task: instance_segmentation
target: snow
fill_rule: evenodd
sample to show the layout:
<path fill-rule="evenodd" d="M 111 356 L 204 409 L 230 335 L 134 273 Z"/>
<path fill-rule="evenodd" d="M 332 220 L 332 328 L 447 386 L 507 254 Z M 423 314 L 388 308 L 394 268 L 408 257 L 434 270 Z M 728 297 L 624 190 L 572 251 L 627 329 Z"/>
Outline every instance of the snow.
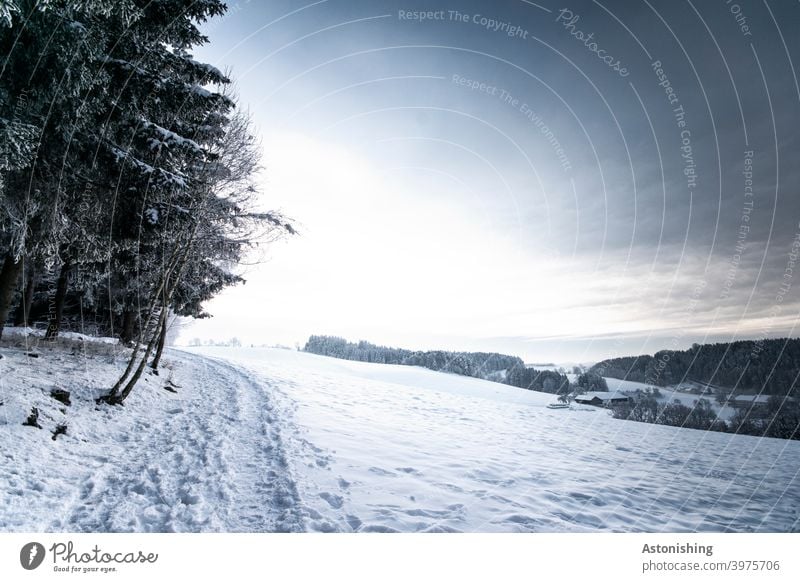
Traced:
<path fill-rule="evenodd" d="M 118 164 L 124 161 L 131 163 L 139 169 L 143 174 L 152 174 L 156 171 L 163 181 L 170 185 L 181 188 L 185 188 L 187 184 L 186 176 L 165 170 L 161 168 L 156 168 L 140 160 L 126 151 L 116 147 L 112 146 L 111 150 Z"/>
<path fill-rule="evenodd" d="M 203 98 L 209 98 L 213 95 L 210 91 L 198 85 L 193 85 L 189 87 L 190 92 Z"/>
<path fill-rule="evenodd" d="M 4 2 L 0 4 L 0 24 L 10 27 L 12 23 L 12 16 L 14 12 L 19 12 L 19 9 L 12 3 L 8 3 Z"/>
<path fill-rule="evenodd" d="M 23 338 L 18 332 L 0 342 L 0 441 L 0 531 L 108 532 L 297 531 L 304 529 L 297 508 L 297 494 L 287 464 L 273 402 L 245 373 L 225 364 L 182 353 L 170 353 L 159 376 L 146 374 L 123 407 L 95 406 L 94 399 L 108 390 L 124 366 L 121 349 L 113 344 L 61 338 L 55 345 L 37 344 L 36 338 Z M 21 425 L 33 405 L 39 408 L 42 430 Z M 68 407 L 48 396 L 52 387 L 69 390 L 72 403 Z M 51 432 L 58 423 L 67 423 L 67 433 L 52 441 Z M 176 394 L 163 389 L 168 380 L 178 386 Z M 25 353 L 39 354 L 33 359 Z"/>
<path fill-rule="evenodd" d="M 225 78 L 222 72 L 217 68 L 211 65 L 206 63 L 202 63 L 191 58 L 186 59 L 196 67 L 202 69 L 206 72 L 206 74 L 215 78 Z"/>
<path fill-rule="evenodd" d="M 653 385 L 637 382 L 622 380 L 606 377 L 605 378 L 609 391 L 614 392 L 616 391 L 621 392 L 635 392 L 636 390 L 640 390 L 644 391 L 648 389 L 653 389 Z"/>
<path fill-rule="evenodd" d="M 145 210 L 145 215 L 150 225 L 154 225 L 158 223 L 159 219 L 159 211 L 155 208 L 149 208 Z"/>
<path fill-rule="evenodd" d="M 798 531 L 800 442 L 705 432 L 616 420 L 593 406 L 551 411 L 552 395 L 419 368 L 344 361 L 280 349 L 207 347 L 168 351 L 159 377 L 146 373 L 124 407 L 95 406 L 94 399 L 108 389 L 125 363 L 123 347 L 74 336 L 46 345 L 37 337 L 6 331 L 0 346 L 0 475 L 0 531 L 357 531 L 361 532 L 424 531 Z M 21 425 L 33 405 L 39 407 L 42 430 Z M 49 396 L 51 388 L 70 390 L 72 403 L 66 407 Z M 67 423 L 67 434 L 52 440 L 51 433 L 58 423 Z"/>
<path fill-rule="evenodd" d="M 769 399 L 769 395 L 763 394 L 759 394 L 757 395 L 741 395 L 735 396 L 733 400 L 740 403 L 747 404 L 764 404 L 768 403 Z"/>
<path fill-rule="evenodd" d="M 707 432 L 611 419 L 606 411 L 589 406 L 557 411 L 546 408 L 554 396 L 419 368 L 352 362 L 284 350 L 256 349 L 198 348 L 194 351 L 221 358 L 265 381 L 292 406 L 292 422 L 283 428 L 308 530 L 327 531 L 739 531 L 798 531 L 800 514 L 800 442 Z"/>
<path fill-rule="evenodd" d="M 67 28 L 78 32 L 82 34 L 86 34 L 86 28 L 84 24 L 80 22 L 76 21 L 67 21 L 66 24 Z"/>
<path fill-rule="evenodd" d="M 199 153 L 203 153 L 203 149 L 196 141 L 182 136 L 157 124 L 151 122 L 141 117 L 139 121 L 141 127 L 147 130 L 150 130 L 158 136 L 158 139 L 151 138 L 149 141 L 151 149 L 157 149 L 165 145 L 174 145 L 192 150 Z"/>

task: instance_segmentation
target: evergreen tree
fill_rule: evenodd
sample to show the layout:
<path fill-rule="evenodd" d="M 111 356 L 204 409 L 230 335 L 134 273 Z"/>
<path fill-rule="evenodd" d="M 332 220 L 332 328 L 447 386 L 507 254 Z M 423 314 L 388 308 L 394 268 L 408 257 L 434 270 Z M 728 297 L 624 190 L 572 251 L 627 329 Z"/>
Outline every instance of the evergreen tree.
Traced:
<path fill-rule="evenodd" d="M 248 249 L 296 231 L 280 213 L 253 211 L 260 151 L 247 116 L 236 112 L 234 99 L 223 88 L 231 82 L 220 70 L 194 60 L 190 50 L 206 41 L 197 24 L 223 13 L 226 7 L 220 0 L 124 0 L 120 2 L 50 0 L 46 2 L 0 0 L 0 47 L 7 55 L 0 73 L 0 206 L 0 333 L 15 299 L 19 305 L 14 321 L 48 320 L 47 337 L 56 338 L 65 320 L 90 318 L 99 332 L 116 335 L 133 348 L 127 368 L 105 400 L 119 403 L 128 396 L 153 351 L 157 368 L 170 314 L 204 317 L 203 303 L 227 286 L 243 281 L 235 269 Z M 43 295 L 48 306 L 43 310 L 33 297 Z"/>

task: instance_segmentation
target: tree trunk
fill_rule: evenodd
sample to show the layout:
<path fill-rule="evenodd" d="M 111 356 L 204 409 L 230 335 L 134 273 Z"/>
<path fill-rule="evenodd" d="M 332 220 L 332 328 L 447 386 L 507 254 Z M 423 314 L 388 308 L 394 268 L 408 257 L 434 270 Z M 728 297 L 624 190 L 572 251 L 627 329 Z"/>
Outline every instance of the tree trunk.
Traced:
<path fill-rule="evenodd" d="M 151 368 L 157 373 L 158 368 L 164 347 L 167 333 L 169 316 L 165 317 L 159 333 L 159 337 L 154 358 L 151 364 Z"/>
<path fill-rule="evenodd" d="M 128 396 L 143 372 L 157 339 L 160 327 L 166 318 L 170 301 L 180 280 L 196 235 L 198 227 L 196 223 L 194 228 L 186 240 L 177 242 L 171 253 L 157 287 L 151 298 L 147 311 L 147 318 L 141 327 L 139 337 L 135 344 L 126 368 L 108 394 L 98 398 L 97 403 L 104 402 L 110 404 L 122 404 Z M 159 311 L 159 317 L 143 355 L 137 364 L 137 359 L 145 333 L 150 331 L 152 318 L 157 310 Z M 161 305 L 160 311 L 157 309 L 160 301 Z"/>
<path fill-rule="evenodd" d="M 132 375 L 125 386 L 117 396 L 113 398 L 112 402 L 117 403 L 122 403 L 129 395 L 141 376 L 155 344 L 157 336 L 155 333 L 151 338 L 139 363 Z M 167 308 L 163 307 L 159 316 L 158 325 L 163 326 L 166 320 Z"/>
<path fill-rule="evenodd" d="M 23 276 L 26 282 L 23 291 L 22 300 L 17 310 L 15 318 L 14 325 L 18 327 L 22 326 L 27 327 L 30 325 L 30 311 L 36 284 L 36 270 L 33 261 L 26 260 L 23 267 Z"/>
<path fill-rule="evenodd" d="M 71 267 L 70 262 L 65 262 L 62 266 L 59 274 L 55 296 L 53 302 L 49 307 L 48 312 L 48 318 L 49 322 L 45 337 L 46 340 L 52 340 L 58 337 L 63 313 L 64 304 L 68 288 L 69 278 L 69 274 Z"/>
<path fill-rule="evenodd" d="M 165 275 L 158 289 L 154 299 L 161 295 L 161 309 L 157 326 L 166 325 L 170 302 L 181 279 L 183 271 L 187 263 L 187 259 L 197 231 L 196 227 L 180 252 L 173 252 L 170 263 L 166 270 Z M 135 349 L 128 367 L 109 395 L 100 399 L 109 403 L 120 404 L 126 399 L 141 376 L 156 342 L 159 327 L 157 327 L 148 344 L 144 354 L 134 372 L 123 389 L 119 390 L 122 384 L 132 371 L 137 349 Z M 151 306 L 155 307 L 155 301 Z"/>
<path fill-rule="evenodd" d="M 22 269 L 22 260 L 16 261 L 10 253 L 5 256 L 2 268 L 0 271 L 0 338 L 2 338 L 3 328 L 8 317 L 15 292 L 17 288 L 20 273 Z"/>
<path fill-rule="evenodd" d="M 130 375 L 133 370 L 137 360 L 145 334 L 150 330 L 153 317 L 157 309 L 159 296 L 161 295 L 169 272 L 169 269 L 161 278 L 158 288 L 151 298 L 150 302 L 147 308 L 147 318 L 140 325 L 138 338 L 134 343 L 132 352 L 129 358 L 126 368 L 109 393 L 97 400 L 111 404 L 119 404 L 125 399 L 119 396 L 120 389 Z M 148 359 L 150 354 L 149 349 L 153 344 L 152 338 L 148 346 L 148 350 L 143 359 Z M 153 331 L 153 338 L 155 338 L 158 328 Z"/>
<path fill-rule="evenodd" d="M 124 310 L 123 317 L 122 326 L 120 334 L 120 342 L 126 345 L 132 344 L 134 337 L 134 330 L 137 317 L 132 307 Z"/>

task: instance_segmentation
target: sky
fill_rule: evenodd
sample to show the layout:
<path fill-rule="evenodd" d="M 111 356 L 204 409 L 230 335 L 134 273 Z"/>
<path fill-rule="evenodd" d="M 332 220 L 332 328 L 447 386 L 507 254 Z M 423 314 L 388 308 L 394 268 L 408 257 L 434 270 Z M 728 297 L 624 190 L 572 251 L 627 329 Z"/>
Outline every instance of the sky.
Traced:
<path fill-rule="evenodd" d="M 202 25 L 210 40 L 194 56 L 232 73 L 241 105 L 251 112 L 265 151 L 260 203 L 294 218 L 300 235 L 257 250 L 243 271 L 248 283 L 227 290 L 207 305 L 212 318 L 183 326 L 180 341 L 237 337 L 245 343 L 303 345 L 310 334 L 326 334 L 413 349 L 489 350 L 518 355 L 530 362 L 591 362 L 607 357 L 689 347 L 692 343 L 797 336 L 800 284 L 794 262 L 800 249 L 799 139 L 800 97 L 796 68 L 800 66 L 800 7 L 796 3 L 741 1 L 574 1 L 426 2 L 321 0 L 311 1 L 230 2 L 227 14 Z"/>

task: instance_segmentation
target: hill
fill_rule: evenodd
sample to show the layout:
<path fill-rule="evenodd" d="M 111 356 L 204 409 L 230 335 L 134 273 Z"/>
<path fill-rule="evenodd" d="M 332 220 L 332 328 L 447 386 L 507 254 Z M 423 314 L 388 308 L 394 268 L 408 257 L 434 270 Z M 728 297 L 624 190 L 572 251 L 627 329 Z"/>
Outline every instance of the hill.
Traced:
<path fill-rule="evenodd" d="M 800 394 L 796 381 L 800 375 L 800 338 L 743 341 L 699 345 L 695 344 L 688 350 L 663 350 L 650 355 L 623 357 L 604 360 L 594 365 L 590 371 L 603 376 L 658 386 L 670 386 L 689 380 L 712 384 L 733 390 L 783 396 Z"/>
<path fill-rule="evenodd" d="M 457 531 L 477 532 L 622 531 L 798 531 L 800 494 L 795 473 L 800 459 L 800 442 L 675 428 L 613 419 L 602 408 L 548 410 L 555 396 L 478 379 L 407 366 L 364 363 L 283 350 L 199 348 L 195 352 L 220 358 L 262 380 L 270 394 L 283 394 L 295 410 L 282 435 L 292 435 L 289 458 L 310 531 Z"/>
<path fill-rule="evenodd" d="M 600 409 L 548 410 L 553 395 L 418 367 L 364 363 L 277 349 L 202 347 L 186 351 L 168 350 L 161 376 L 148 375 L 124 406 L 97 406 L 94 401 L 125 363 L 118 346 L 76 338 L 45 345 L 28 338 L 0 344 L 0 438 L 5 445 L 0 460 L 0 531 L 329 531 L 388 532 L 392 531 L 545 532 L 568 531 L 798 531 L 800 496 L 795 468 L 800 465 L 799 442 L 693 430 L 616 420 Z M 69 406 L 51 397 L 53 387 L 71 392 Z M 22 425 L 35 405 L 41 429 Z M 59 424 L 67 425 L 65 434 L 53 435 Z"/>
<path fill-rule="evenodd" d="M 310 353 L 354 361 L 411 366 L 417 366 L 440 372 L 445 372 L 499 382 L 530 390 L 552 393 L 565 393 L 569 391 L 569 380 L 564 373 L 548 369 L 538 369 L 528 366 L 519 357 L 496 353 L 445 351 L 441 350 L 419 351 L 375 345 L 367 341 L 351 342 L 339 337 L 319 335 L 312 335 L 307 342 L 303 351 Z"/>

